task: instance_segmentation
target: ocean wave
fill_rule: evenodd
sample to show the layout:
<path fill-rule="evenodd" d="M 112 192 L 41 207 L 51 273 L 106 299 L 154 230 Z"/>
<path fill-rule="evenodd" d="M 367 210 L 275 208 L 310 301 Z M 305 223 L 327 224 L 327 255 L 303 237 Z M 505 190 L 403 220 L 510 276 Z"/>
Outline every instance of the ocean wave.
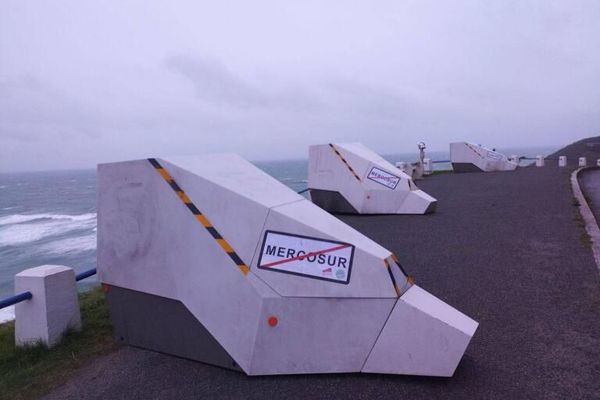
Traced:
<path fill-rule="evenodd" d="M 35 250 L 46 254 L 57 255 L 79 253 L 96 249 L 96 234 L 90 234 L 88 235 L 80 236 L 63 239 L 50 242 L 41 246 Z"/>
<path fill-rule="evenodd" d="M 82 221 L 91 220 L 96 218 L 96 213 L 85 213 L 87 214 L 74 215 L 52 214 L 15 214 L 3 217 L 0 217 L 0 226 L 6 225 L 19 224 L 28 222 L 32 222 L 38 220 L 59 220 L 78 221 Z"/>
<path fill-rule="evenodd" d="M 15 319 L 15 315 L 14 306 L 10 306 L 3 309 L 0 309 L 0 324 L 10 321 L 11 321 Z"/>
<path fill-rule="evenodd" d="M 0 246 L 10 246 L 21 245 L 38 241 L 42 239 L 65 234 L 69 232 L 81 230 L 90 230 L 96 227 L 96 213 L 88 213 L 79 215 L 43 214 L 16 214 L 0 218 Z"/>

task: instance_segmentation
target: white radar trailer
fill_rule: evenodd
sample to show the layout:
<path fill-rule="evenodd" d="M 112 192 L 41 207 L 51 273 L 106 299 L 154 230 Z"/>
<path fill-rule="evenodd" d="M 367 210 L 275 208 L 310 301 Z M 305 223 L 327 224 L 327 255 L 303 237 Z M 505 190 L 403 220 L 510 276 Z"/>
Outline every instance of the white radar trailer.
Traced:
<path fill-rule="evenodd" d="M 308 186 L 311 200 L 320 207 L 330 212 L 357 214 L 425 214 L 435 211 L 437 200 L 418 188 L 411 177 L 362 144 L 358 143 L 332 143 L 309 146 Z"/>
<path fill-rule="evenodd" d="M 450 158 L 454 172 L 481 172 L 504 171 L 514 171 L 518 166 L 518 162 L 511 161 L 506 155 L 486 148 L 482 146 L 466 142 L 450 143 Z"/>
<path fill-rule="evenodd" d="M 442 376 L 452 376 L 478 325 L 475 321 L 413 284 L 392 253 L 313 204 L 237 155 L 222 154 L 194 157 L 159 158 L 98 165 L 98 274 L 104 288 L 116 337 L 125 343 L 244 372 L 249 375 L 358 372 Z"/>

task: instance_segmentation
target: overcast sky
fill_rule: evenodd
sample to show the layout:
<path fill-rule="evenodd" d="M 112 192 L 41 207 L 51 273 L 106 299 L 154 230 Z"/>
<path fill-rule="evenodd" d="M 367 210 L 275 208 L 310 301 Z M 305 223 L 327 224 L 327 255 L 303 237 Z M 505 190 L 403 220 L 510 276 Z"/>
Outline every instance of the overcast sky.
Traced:
<path fill-rule="evenodd" d="M 600 133 L 600 1 L 319 1 L 167 1 L 4 1 L 0 2 L 0 171 L 33 170 L 93 167 L 96 163 L 152 156 L 234 151 L 252 160 L 306 157 L 308 144 L 341 141 L 360 141 L 382 154 L 416 151 L 415 144 L 422 139 L 434 150 L 445 150 L 450 141 L 465 140 L 501 147 L 559 145 Z"/>

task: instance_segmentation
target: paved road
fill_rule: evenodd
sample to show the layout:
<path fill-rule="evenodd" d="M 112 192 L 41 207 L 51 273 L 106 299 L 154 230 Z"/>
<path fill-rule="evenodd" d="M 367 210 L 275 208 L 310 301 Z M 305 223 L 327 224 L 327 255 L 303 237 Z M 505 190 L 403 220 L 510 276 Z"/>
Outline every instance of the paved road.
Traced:
<path fill-rule="evenodd" d="M 550 166 L 543 168 L 525 168 L 514 172 L 435 175 L 420 183 L 420 187 L 439 199 L 438 212 L 425 216 L 341 216 L 343 220 L 396 253 L 418 284 L 481 323 L 453 379 L 354 374 L 266 377 L 253 377 L 153 352 L 125 347 L 84 367 L 66 384 L 56 389 L 46 399 L 192 399 L 196 398 L 295 399 L 331 398 L 468 399 L 597 399 L 600 395 L 600 279 L 591 251 L 580 238 L 583 228 L 576 224 L 568 170 Z"/>

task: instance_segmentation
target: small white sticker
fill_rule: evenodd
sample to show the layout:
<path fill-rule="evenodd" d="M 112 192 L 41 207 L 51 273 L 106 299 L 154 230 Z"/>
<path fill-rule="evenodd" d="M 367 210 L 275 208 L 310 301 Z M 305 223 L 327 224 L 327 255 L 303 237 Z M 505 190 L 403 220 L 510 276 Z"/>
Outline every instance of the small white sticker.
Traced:
<path fill-rule="evenodd" d="M 258 268 L 273 271 L 303 276 L 345 284 L 349 283 L 353 258 L 354 246 L 350 244 L 280 232 L 266 231 L 263 242 L 260 257 L 258 261 Z"/>
<path fill-rule="evenodd" d="M 495 152 L 489 151 L 487 153 L 487 157 L 493 160 L 498 161 L 502 160 L 503 158 L 504 157 L 500 154 Z"/>
<path fill-rule="evenodd" d="M 368 174 L 367 178 L 385 186 L 393 190 L 395 189 L 399 182 L 400 178 L 392 174 L 380 169 L 376 167 L 373 167 Z"/>

